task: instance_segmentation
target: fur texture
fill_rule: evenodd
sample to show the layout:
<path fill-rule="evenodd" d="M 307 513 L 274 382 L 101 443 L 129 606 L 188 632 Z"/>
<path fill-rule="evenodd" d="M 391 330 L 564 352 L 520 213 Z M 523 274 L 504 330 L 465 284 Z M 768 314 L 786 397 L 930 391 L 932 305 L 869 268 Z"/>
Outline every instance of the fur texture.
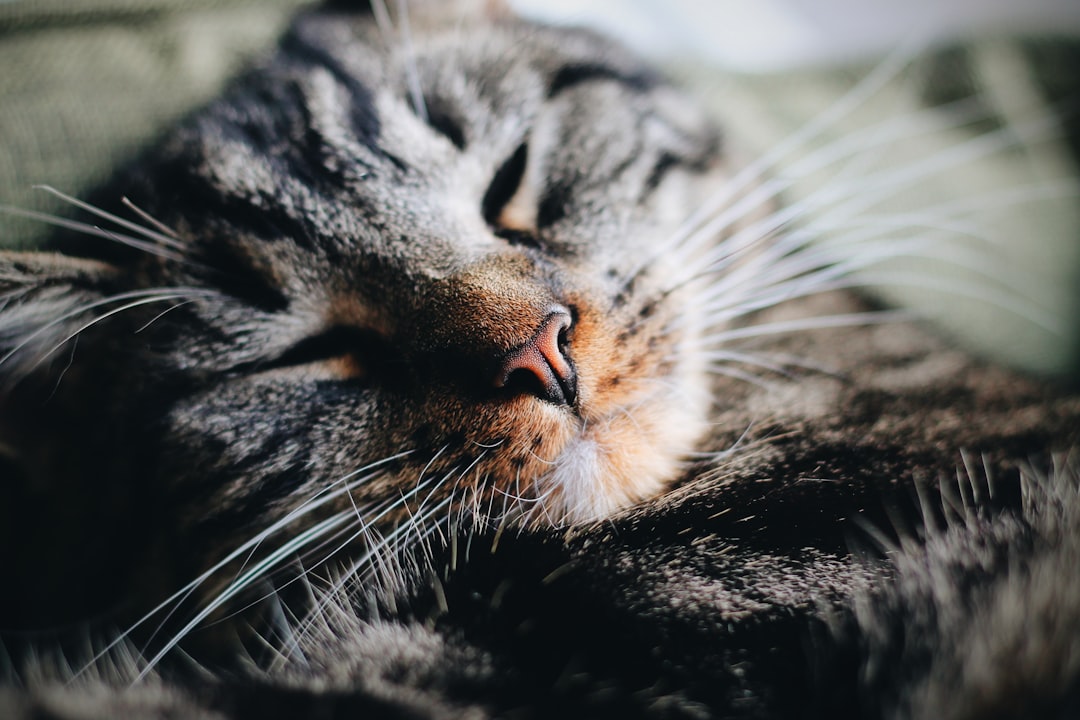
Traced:
<path fill-rule="evenodd" d="M 778 189 L 733 167 L 717 130 L 700 109 L 622 49 L 588 33 L 526 24 L 490 7 L 413 13 L 407 37 L 391 32 L 378 11 L 326 7 L 300 16 L 275 53 L 160 143 L 83 210 L 108 229 L 70 225 L 52 252 L 0 254 L 0 366 L 6 562 L 11 571 L 3 608 L 13 676 L 0 705 L 11 716 L 386 717 L 1022 717 L 1077 709 L 1080 584 L 1076 579 L 1080 397 L 980 361 L 849 291 L 861 268 L 920 248 L 886 239 L 812 246 L 777 205 Z M 75 627 L 46 639 L 41 627 Z"/>

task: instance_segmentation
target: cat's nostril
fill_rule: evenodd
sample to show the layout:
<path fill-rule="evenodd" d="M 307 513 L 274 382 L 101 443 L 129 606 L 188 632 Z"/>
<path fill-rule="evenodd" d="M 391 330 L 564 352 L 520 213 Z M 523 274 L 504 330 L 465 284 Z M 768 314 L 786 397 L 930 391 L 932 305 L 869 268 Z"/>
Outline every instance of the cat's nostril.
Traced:
<path fill-rule="evenodd" d="M 533 394 L 540 398 L 559 405 L 573 405 L 576 399 L 577 385 L 576 373 L 565 352 L 566 332 L 571 326 L 572 320 L 569 311 L 559 306 L 549 315 L 533 338 L 524 345 L 512 351 L 505 357 L 496 373 L 494 383 L 495 387 L 516 389 Z"/>

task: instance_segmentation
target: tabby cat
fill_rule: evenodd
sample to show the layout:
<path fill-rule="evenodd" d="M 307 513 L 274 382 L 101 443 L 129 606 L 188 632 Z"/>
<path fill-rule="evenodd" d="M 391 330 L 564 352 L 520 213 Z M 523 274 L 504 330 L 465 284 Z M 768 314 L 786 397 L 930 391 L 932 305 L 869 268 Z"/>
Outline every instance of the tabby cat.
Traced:
<path fill-rule="evenodd" d="M 470 9 L 430 2 L 403 16 L 337 2 L 299 16 L 274 53 L 173 132 L 86 205 L 49 251 L 0 254 L 0 359 L 5 586 L 2 617 L 10 676 L 0 707 L 14 717 L 998 717 L 1067 716 L 1080 706 L 1080 476 L 1069 450 L 1080 443 L 1080 397 L 978 360 L 850 290 L 858 270 L 910 244 L 810 245 L 775 208 L 783 198 L 755 173 L 739 172 L 721 134 L 702 110 L 624 50 L 588 32 L 526 23 L 490 3 Z"/>

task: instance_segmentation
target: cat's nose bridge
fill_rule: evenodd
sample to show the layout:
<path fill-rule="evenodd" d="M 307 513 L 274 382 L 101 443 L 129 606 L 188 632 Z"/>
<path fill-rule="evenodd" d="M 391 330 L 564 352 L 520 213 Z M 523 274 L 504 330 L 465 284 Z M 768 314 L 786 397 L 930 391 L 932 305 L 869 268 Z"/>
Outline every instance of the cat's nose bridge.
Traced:
<path fill-rule="evenodd" d="M 568 345 L 573 322 L 572 312 L 557 296 L 554 279 L 520 256 L 488 256 L 432 283 L 424 294 L 419 314 L 423 319 L 417 333 L 420 349 L 437 365 L 432 368 L 440 374 L 451 373 L 482 392 L 509 395 L 529 394 L 559 405 L 572 405 L 577 399 L 577 377 Z"/>
<path fill-rule="evenodd" d="M 426 317 L 430 341 L 449 346 L 465 345 L 481 349 L 506 351 L 526 341 L 551 312 L 550 308 L 560 303 L 552 289 L 550 280 L 542 276 L 533 264 L 517 256 L 496 255 L 462 266 L 457 271 L 434 280 L 424 288 L 420 301 L 419 313 Z"/>

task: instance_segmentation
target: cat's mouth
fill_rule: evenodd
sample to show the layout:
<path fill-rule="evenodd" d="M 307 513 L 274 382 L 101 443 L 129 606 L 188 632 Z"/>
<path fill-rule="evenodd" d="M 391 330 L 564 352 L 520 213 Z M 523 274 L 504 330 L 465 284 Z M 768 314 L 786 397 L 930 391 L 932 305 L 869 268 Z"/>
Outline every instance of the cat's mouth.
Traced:
<path fill-rule="evenodd" d="M 579 294 L 538 307 L 530 332 L 523 320 L 513 331 L 524 340 L 513 344 L 492 363 L 460 363 L 431 371 L 439 383 L 417 385 L 420 401 L 386 418 L 386 425 L 404 430 L 387 449 L 416 448 L 400 471 L 398 487 L 415 487 L 431 478 L 441 478 L 433 496 L 448 497 L 455 506 L 485 508 L 483 512 L 529 525 L 563 525 L 595 522 L 660 493 L 677 477 L 705 431 L 711 398 L 701 357 L 678 347 L 694 335 L 684 327 L 677 333 L 669 329 L 673 314 L 662 309 L 651 310 L 645 322 L 637 306 L 614 317 L 609 305 Z M 506 328 L 506 323 L 492 323 L 488 328 Z"/>
<path fill-rule="evenodd" d="M 524 476 L 532 487 L 533 504 L 522 508 L 526 522 L 565 524 L 593 522 L 657 494 L 678 475 L 684 459 L 704 433 L 709 401 L 704 369 L 697 366 L 693 353 L 671 354 L 672 337 L 658 341 L 655 327 L 644 326 L 632 332 L 582 302 L 572 327 L 568 316 L 552 315 L 534 341 L 507 360 L 507 379 L 518 374 L 521 387 L 532 385 L 534 397 L 519 397 L 505 409 L 528 451 L 524 456 L 508 452 L 509 464 L 498 461 L 493 476 L 514 486 L 497 490 L 520 493 Z M 572 329 L 572 342 L 566 345 L 565 334 Z"/>

